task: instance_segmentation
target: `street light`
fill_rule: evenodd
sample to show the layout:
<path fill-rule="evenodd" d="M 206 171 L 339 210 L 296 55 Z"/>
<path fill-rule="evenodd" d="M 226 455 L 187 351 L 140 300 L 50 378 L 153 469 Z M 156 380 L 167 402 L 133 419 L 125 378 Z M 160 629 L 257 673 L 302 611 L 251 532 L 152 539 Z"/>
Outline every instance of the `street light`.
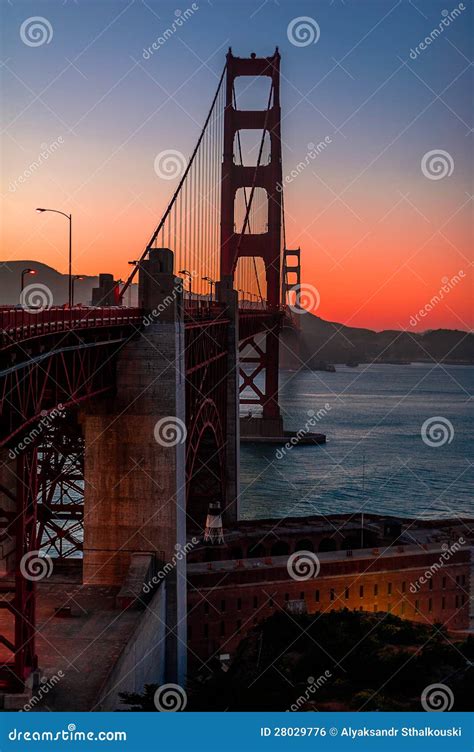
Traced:
<path fill-rule="evenodd" d="M 74 285 L 76 280 L 83 280 L 84 278 L 84 276 L 80 275 L 74 275 L 72 278 L 72 287 L 71 302 L 71 306 L 75 305 L 74 304 Z"/>
<path fill-rule="evenodd" d="M 20 292 L 22 292 L 24 288 L 24 277 L 26 274 L 35 275 L 37 274 L 37 271 L 33 269 L 29 268 L 26 268 L 22 270 L 21 277 L 21 288 Z"/>
<path fill-rule="evenodd" d="M 72 214 L 68 214 L 59 210 L 44 208 L 36 208 L 37 213 L 51 212 L 60 214 L 65 217 L 69 220 L 69 256 L 68 279 L 68 302 L 70 309 L 72 306 L 73 291 L 72 274 Z"/>
<path fill-rule="evenodd" d="M 185 275 L 189 277 L 189 294 L 190 302 L 192 299 L 192 278 L 193 276 L 190 271 L 189 271 L 185 269 L 178 271 L 178 273 L 179 274 Z"/>
<path fill-rule="evenodd" d="M 203 279 L 201 280 L 209 282 L 210 290 L 209 302 L 212 302 L 213 296 L 213 287 L 215 286 L 216 282 L 212 278 L 208 276 L 205 276 L 201 278 Z"/>

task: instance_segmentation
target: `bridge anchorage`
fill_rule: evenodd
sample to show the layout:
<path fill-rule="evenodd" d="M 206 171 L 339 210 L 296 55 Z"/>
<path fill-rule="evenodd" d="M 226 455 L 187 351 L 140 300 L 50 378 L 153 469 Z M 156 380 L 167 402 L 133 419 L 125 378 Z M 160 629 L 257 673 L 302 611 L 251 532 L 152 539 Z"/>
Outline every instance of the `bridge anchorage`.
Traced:
<path fill-rule="evenodd" d="M 280 56 L 237 58 L 230 51 L 200 137 L 170 202 L 121 291 L 103 274 L 91 308 L 28 310 L 1 308 L 0 377 L 0 691 L 14 694 L 37 681 L 37 667 L 46 661 L 47 644 L 37 633 L 38 603 L 43 604 L 42 623 L 48 624 L 57 611 L 67 615 L 83 597 L 83 612 L 97 610 L 97 592 L 110 597 L 114 604 L 113 618 L 143 612 L 142 627 L 147 632 L 146 613 L 158 614 L 163 628 L 152 636 L 155 653 L 146 670 L 135 670 L 125 688 L 141 689 L 145 681 L 184 681 L 186 666 L 186 563 L 180 552 L 193 545 L 203 545 L 209 511 L 220 509 L 224 532 L 238 521 L 240 440 L 285 443 L 293 434 L 284 431 L 278 399 L 279 336 L 283 325 L 293 325 L 287 303 L 288 293 L 300 280 L 299 251 L 285 250 L 281 155 L 279 79 Z M 270 84 L 264 110 L 239 110 L 236 81 L 241 77 L 266 77 Z M 256 131 L 260 140 L 251 165 L 243 164 L 242 131 Z M 138 274 L 138 308 L 119 305 Z M 54 590 L 56 574 L 77 584 L 73 599 L 70 587 Z M 240 406 L 254 408 L 254 416 L 240 419 Z M 127 661 L 124 650 L 114 670 L 120 674 Z M 305 441 L 323 442 L 324 435 L 306 436 Z M 111 707 L 102 687 L 103 708 Z M 145 650 L 139 640 L 133 650 Z"/>

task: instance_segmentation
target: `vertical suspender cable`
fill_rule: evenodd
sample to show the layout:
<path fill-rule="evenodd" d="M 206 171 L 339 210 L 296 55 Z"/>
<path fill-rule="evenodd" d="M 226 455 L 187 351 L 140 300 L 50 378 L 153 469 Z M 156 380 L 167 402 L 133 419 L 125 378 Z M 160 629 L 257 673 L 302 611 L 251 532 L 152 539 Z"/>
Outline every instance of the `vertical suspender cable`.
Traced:
<path fill-rule="evenodd" d="M 172 207 L 186 180 L 194 162 L 195 157 L 201 143 L 209 122 L 221 89 L 227 67 L 227 63 L 223 69 L 220 79 L 202 130 L 199 137 L 196 145 L 185 170 L 167 208 L 140 257 L 138 264 L 134 266 L 129 276 L 119 294 L 119 301 L 123 299 L 125 293 L 132 282 L 139 269 L 141 261 L 143 261 L 148 252 L 148 249 L 153 246 L 169 215 Z"/>

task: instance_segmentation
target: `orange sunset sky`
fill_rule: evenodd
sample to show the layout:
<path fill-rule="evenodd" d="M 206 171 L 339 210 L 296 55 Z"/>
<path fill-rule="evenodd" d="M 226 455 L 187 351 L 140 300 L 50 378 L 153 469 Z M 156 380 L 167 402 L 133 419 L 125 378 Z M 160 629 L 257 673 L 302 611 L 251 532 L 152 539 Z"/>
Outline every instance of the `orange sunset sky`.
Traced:
<path fill-rule="evenodd" d="M 317 287 L 321 302 L 316 313 L 326 319 L 369 328 L 408 328 L 410 318 L 426 305 L 455 274 L 463 277 L 417 326 L 418 330 L 442 327 L 465 329 L 472 328 L 472 128 L 470 10 L 455 20 L 429 48 L 414 59 L 409 54 L 442 18 L 443 2 L 430 1 L 422 15 L 405 3 L 396 5 L 382 0 L 349 5 L 301 3 L 300 14 L 316 17 L 321 34 L 316 44 L 298 47 L 288 39 L 287 28 L 296 11 L 291 4 L 227 3 L 204 4 L 156 54 L 147 59 L 142 52 L 172 23 L 176 7 L 163 1 L 156 15 L 142 5 L 115 2 L 84 5 L 26 2 L 3 7 L 4 65 L 1 86 L 6 106 L 2 124 L 3 193 L 2 260 L 35 260 L 67 272 L 67 223 L 60 216 L 34 213 L 35 206 L 53 207 L 73 214 L 74 274 L 107 272 L 124 279 L 130 270 L 127 261 L 140 255 L 178 182 L 161 179 L 154 170 L 155 155 L 165 149 L 176 149 L 189 157 L 213 95 L 230 43 L 235 55 L 270 55 L 278 43 L 282 57 L 282 112 L 283 176 L 287 176 L 308 155 L 308 145 L 329 138 L 328 146 L 284 186 L 288 246 L 302 248 L 303 281 Z M 26 17 L 45 13 L 54 32 L 48 44 L 29 46 L 21 39 L 20 26 Z M 423 158 L 430 152 L 441 153 L 443 177 L 423 172 Z M 259 107 L 251 98 L 242 106 Z"/>

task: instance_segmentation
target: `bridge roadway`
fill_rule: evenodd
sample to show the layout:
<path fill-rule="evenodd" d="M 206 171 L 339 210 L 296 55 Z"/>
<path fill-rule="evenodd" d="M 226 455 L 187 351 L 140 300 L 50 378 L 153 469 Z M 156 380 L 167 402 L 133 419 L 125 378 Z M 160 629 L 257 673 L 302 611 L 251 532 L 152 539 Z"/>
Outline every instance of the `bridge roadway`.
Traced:
<path fill-rule="evenodd" d="M 116 358 L 123 347 L 143 330 L 146 312 L 138 308 L 114 307 L 93 308 L 79 307 L 72 309 L 53 307 L 38 312 L 4 306 L 0 310 L 0 447 L 6 445 L 51 410 L 61 405 L 65 408 L 72 407 L 96 396 L 113 392 L 115 384 Z M 193 372 L 202 364 L 216 357 L 216 353 L 206 356 L 205 348 L 211 344 L 211 338 L 201 336 L 229 324 L 224 305 L 200 300 L 186 305 L 184 311 L 188 372 Z M 239 309 L 239 340 L 244 343 L 273 324 L 282 314 L 281 310 L 253 308 L 247 306 Z M 197 361 L 197 349 L 201 350 L 201 360 Z"/>

